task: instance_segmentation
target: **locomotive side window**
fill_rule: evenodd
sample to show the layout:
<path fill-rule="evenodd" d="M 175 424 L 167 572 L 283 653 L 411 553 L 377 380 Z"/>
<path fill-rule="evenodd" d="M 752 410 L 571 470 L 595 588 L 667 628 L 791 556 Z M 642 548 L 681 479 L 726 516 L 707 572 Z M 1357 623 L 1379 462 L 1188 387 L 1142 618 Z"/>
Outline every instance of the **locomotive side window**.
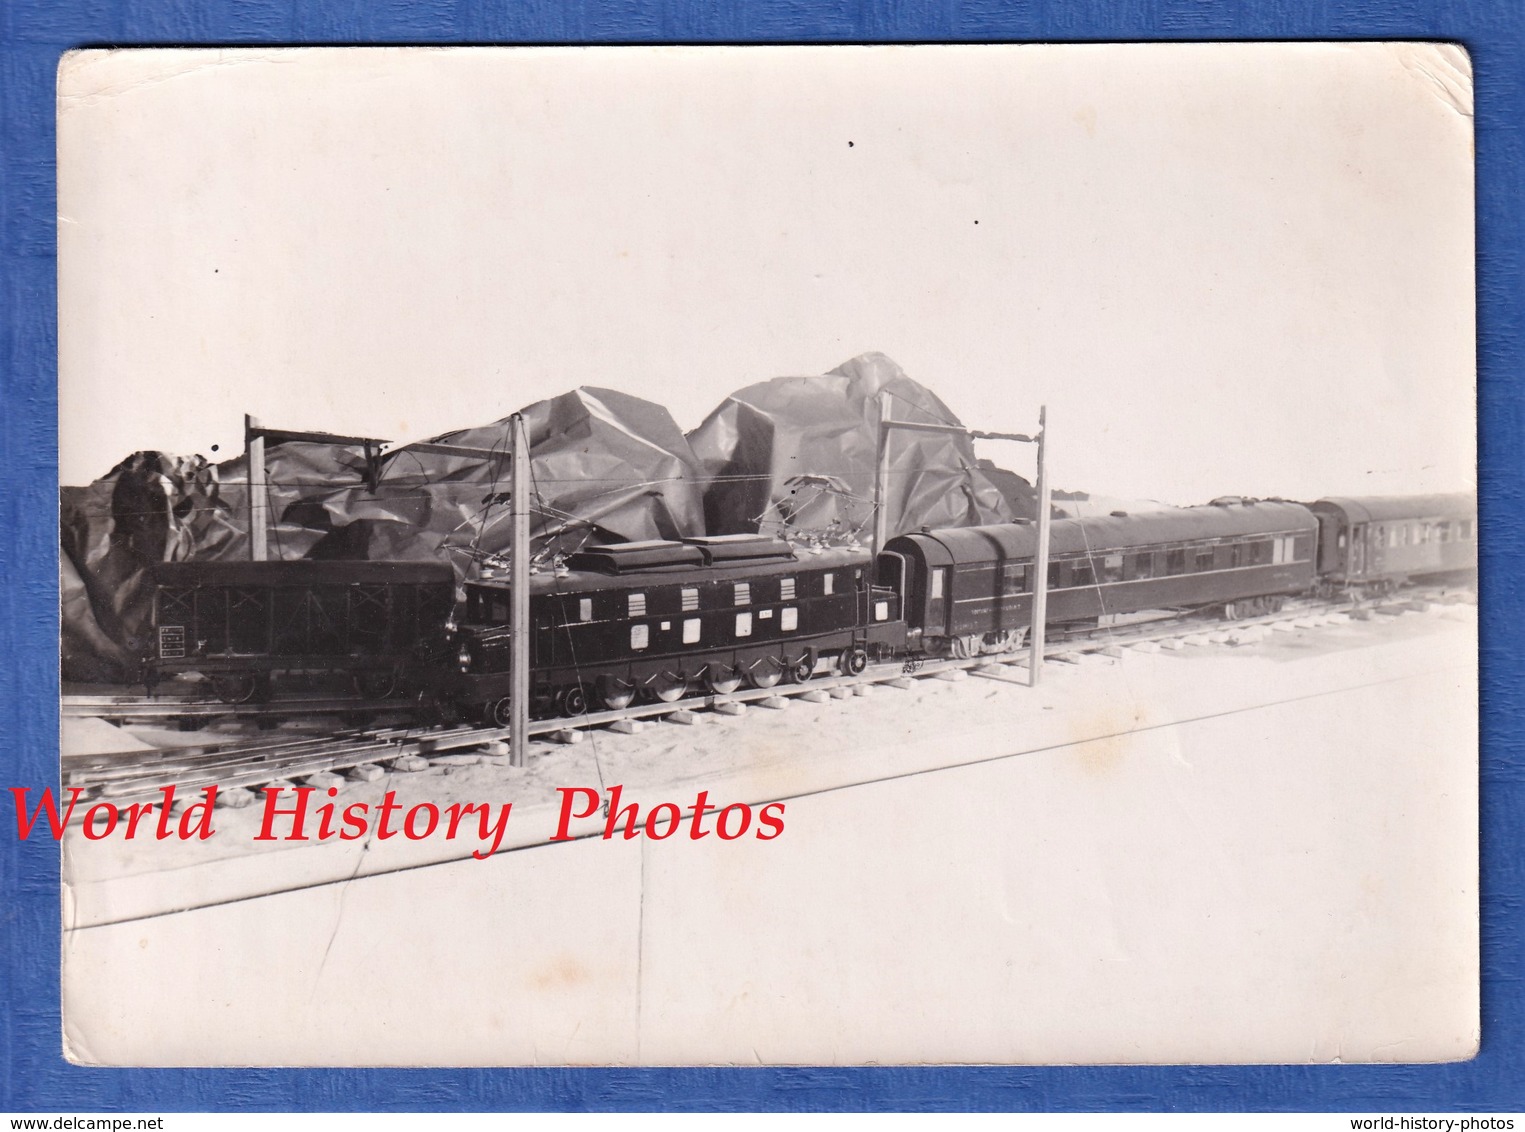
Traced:
<path fill-rule="evenodd" d="M 748 612 L 736 614 L 735 629 L 735 634 L 738 638 L 751 636 L 752 630 L 752 614 Z"/>
<path fill-rule="evenodd" d="M 834 594 L 834 573 L 828 572 L 823 575 L 823 595 L 828 596 Z"/>
<path fill-rule="evenodd" d="M 578 607 L 578 619 L 582 622 L 588 622 L 592 620 L 592 599 L 588 597 L 579 598 Z"/>
<path fill-rule="evenodd" d="M 699 595 L 697 587 L 682 587 L 681 592 L 681 608 L 683 612 L 696 611 L 699 607 Z"/>
<path fill-rule="evenodd" d="M 745 605 L 750 603 L 750 583 L 737 583 L 734 585 L 733 600 L 733 605 Z"/>
<path fill-rule="evenodd" d="M 937 567 L 931 571 L 929 599 L 936 600 L 944 597 L 945 589 L 946 567 Z"/>
<path fill-rule="evenodd" d="M 781 610 L 780 617 L 780 631 L 793 631 L 797 629 L 798 623 L 798 610 L 794 607 L 787 607 Z"/>
<path fill-rule="evenodd" d="M 682 634 L 682 641 L 686 644 L 694 644 L 700 640 L 701 630 L 701 619 L 697 618 L 684 619 Z"/>
<path fill-rule="evenodd" d="M 644 593 L 632 593 L 628 595 L 628 616 L 633 617 L 645 616 L 646 612 L 646 599 Z"/>
<path fill-rule="evenodd" d="M 795 579 L 792 577 L 785 577 L 780 580 L 780 601 L 789 601 L 795 599 Z"/>
<path fill-rule="evenodd" d="M 642 650 L 647 648 L 649 644 L 649 626 L 645 624 L 631 625 L 630 640 L 632 650 Z"/>

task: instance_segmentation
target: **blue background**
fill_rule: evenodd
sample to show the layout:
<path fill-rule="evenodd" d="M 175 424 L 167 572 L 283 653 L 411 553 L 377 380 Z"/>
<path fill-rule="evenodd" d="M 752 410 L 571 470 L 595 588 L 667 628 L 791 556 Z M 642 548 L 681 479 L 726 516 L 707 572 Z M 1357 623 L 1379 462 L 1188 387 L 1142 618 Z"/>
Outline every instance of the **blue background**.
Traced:
<path fill-rule="evenodd" d="M 61 51 L 81 45 L 312 43 L 632 43 L 1022 41 L 1380 38 L 1443 39 L 1465 44 L 1475 65 L 1477 114 L 1480 474 L 1483 512 L 1482 1051 L 1471 1063 L 1429 1067 L 948 1068 L 633 1070 L 106 1070 L 72 1067 L 60 1057 L 58 847 L 0 832 L 0 980 L 8 1010 L 0 1021 L 0 1111 L 644 1109 L 1084 1109 L 1465 1111 L 1525 1109 L 1525 836 L 1525 766 L 1519 729 L 1521 588 L 1517 577 L 1525 470 L 1522 448 L 1522 205 L 1525 201 L 1525 2 L 1518 0 L 1191 2 L 1184 0 L 1066 3 L 1055 0 L 776 0 L 744 6 L 697 0 L 528 0 L 500 4 L 481 0 L 11 0 L 0 15 L 0 225 L 0 766 L 0 786 L 56 782 L 57 545 L 54 74 Z"/>

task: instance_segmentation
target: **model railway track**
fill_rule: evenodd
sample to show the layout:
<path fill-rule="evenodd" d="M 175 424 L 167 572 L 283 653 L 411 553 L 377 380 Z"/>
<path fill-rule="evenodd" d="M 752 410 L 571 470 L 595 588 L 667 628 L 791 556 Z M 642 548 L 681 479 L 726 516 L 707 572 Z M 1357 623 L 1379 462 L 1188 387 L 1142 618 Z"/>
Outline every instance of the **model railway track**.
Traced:
<path fill-rule="evenodd" d="M 80 788 L 84 799 L 126 804 L 161 801 L 165 787 L 174 785 L 178 804 L 198 800 L 207 786 L 217 785 L 219 805 L 238 806 L 256 802 L 258 788 L 278 784 L 342 789 L 347 782 L 371 781 L 390 772 L 418 772 L 446 762 L 506 760 L 507 728 L 468 725 L 442 728 L 410 727 L 344 731 L 329 736 L 286 739 L 220 740 L 185 748 L 63 757 L 63 786 Z M 593 728 L 633 733 L 651 721 L 693 725 L 703 713 L 738 716 L 752 707 L 781 710 L 793 697 L 818 702 L 867 694 L 874 685 L 909 689 L 917 679 L 963 679 L 967 674 L 1025 685 L 1028 656 L 1023 652 L 910 664 L 880 664 L 860 675 L 819 677 L 803 682 L 592 712 L 574 718 L 531 721 L 530 738 L 549 743 L 577 743 Z M 1249 644 L 1272 633 L 1421 610 L 1435 604 L 1476 603 L 1474 594 L 1427 587 L 1403 592 L 1402 598 L 1362 604 L 1304 599 L 1275 613 L 1225 623 L 1192 614 L 1063 636 L 1045 649 L 1046 663 L 1083 663 L 1088 656 L 1200 646 Z M 72 697 L 77 714 L 98 714 L 103 707 L 131 712 L 145 706 L 123 696 Z M 174 712 L 228 706 L 158 699 L 147 704 Z M 295 711 L 312 701 L 292 701 L 280 707 Z M 346 712 L 369 708 L 349 700 Z"/>

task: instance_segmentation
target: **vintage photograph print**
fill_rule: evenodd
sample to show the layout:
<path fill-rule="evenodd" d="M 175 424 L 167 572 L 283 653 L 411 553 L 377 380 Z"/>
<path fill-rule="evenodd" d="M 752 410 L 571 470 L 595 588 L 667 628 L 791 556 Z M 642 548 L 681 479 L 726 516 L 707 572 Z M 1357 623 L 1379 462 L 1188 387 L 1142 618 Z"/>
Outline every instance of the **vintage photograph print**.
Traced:
<path fill-rule="evenodd" d="M 1475 361 L 1471 68 L 1459 47 L 1417 43 L 448 49 L 88 50 L 65 55 L 58 76 L 62 729 L 59 785 L 11 792 L 21 835 L 61 846 L 64 1053 L 90 1066 L 747 1065 L 1432 1062 L 1471 1058 L 1479 1042 Z"/>

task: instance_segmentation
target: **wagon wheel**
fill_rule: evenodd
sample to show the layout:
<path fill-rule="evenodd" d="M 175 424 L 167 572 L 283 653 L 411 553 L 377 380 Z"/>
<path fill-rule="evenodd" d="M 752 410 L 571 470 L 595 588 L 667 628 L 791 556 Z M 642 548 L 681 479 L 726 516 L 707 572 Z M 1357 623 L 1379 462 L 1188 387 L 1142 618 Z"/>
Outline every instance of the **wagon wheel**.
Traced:
<path fill-rule="evenodd" d="M 627 707 L 634 701 L 637 689 L 635 684 L 619 680 L 612 677 L 606 677 L 600 684 L 600 699 L 607 710 L 621 710 Z"/>
<path fill-rule="evenodd" d="M 810 681 L 814 673 L 814 666 L 813 659 L 807 654 L 787 670 L 787 676 L 790 682 L 800 684 Z"/>
<path fill-rule="evenodd" d="M 361 698 L 377 700 L 390 698 L 398 689 L 398 673 L 393 669 L 383 669 L 358 672 L 353 679 L 355 691 Z"/>
<path fill-rule="evenodd" d="M 483 706 L 483 724 L 503 728 L 511 727 L 512 722 L 512 706 L 511 698 L 506 696 L 496 700 L 490 701 Z"/>
<path fill-rule="evenodd" d="M 212 676 L 210 680 L 213 692 L 220 701 L 230 704 L 244 704 L 254 701 L 259 684 L 254 674 L 246 673 L 220 673 Z"/>
<path fill-rule="evenodd" d="M 556 697 L 556 710 L 561 716 L 570 718 L 586 714 L 589 708 L 587 692 L 583 685 L 575 684 L 560 691 Z"/>
<path fill-rule="evenodd" d="M 771 688 L 778 684 L 784 675 L 784 669 L 780 663 L 772 658 L 767 658 L 746 669 L 746 678 L 749 685 L 756 689 L 766 689 Z"/>
<path fill-rule="evenodd" d="M 665 703 L 670 703 L 682 698 L 687 691 L 688 683 L 685 677 L 680 674 L 664 672 L 651 681 L 649 686 L 656 699 Z"/>
<path fill-rule="evenodd" d="M 868 663 L 867 651 L 861 647 L 855 646 L 842 654 L 842 669 L 848 675 L 855 676 L 860 675 L 865 671 Z"/>
<path fill-rule="evenodd" d="M 720 665 L 711 665 L 706 682 L 711 693 L 724 695 L 732 693 L 739 689 L 742 683 L 742 678 L 738 669 Z"/>

